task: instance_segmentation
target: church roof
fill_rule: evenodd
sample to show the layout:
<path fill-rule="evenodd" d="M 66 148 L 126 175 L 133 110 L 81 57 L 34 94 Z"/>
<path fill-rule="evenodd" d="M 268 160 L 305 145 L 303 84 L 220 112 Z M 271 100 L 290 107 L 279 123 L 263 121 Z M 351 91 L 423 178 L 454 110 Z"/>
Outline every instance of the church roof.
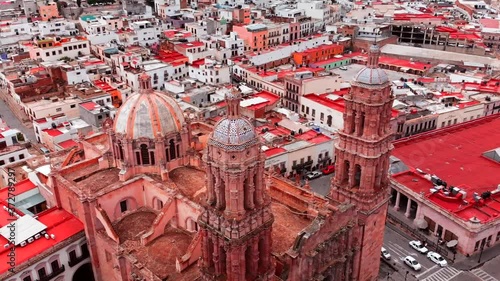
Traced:
<path fill-rule="evenodd" d="M 160 91 L 151 91 L 149 92 L 142 92 L 131 96 L 120 108 L 116 116 L 114 127 L 115 133 L 121 133 L 132 139 L 137 139 L 143 137 L 152 139 L 159 135 L 164 136 L 169 133 L 173 132 L 177 132 L 181 130 L 184 123 L 184 116 L 182 111 L 176 101 Z"/>

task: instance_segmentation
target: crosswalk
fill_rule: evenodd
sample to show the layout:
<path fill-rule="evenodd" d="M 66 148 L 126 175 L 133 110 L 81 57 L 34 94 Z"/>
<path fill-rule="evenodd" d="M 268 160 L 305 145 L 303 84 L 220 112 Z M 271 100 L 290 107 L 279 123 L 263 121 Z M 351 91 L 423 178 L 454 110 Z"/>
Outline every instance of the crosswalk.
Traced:
<path fill-rule="evenodd" d="M 461 273 L 463 271 L 460 271 L 452 267 L 447 266 L 435 272 L 420 281 L 448 281 L 450 280 Z"/>
<path fill-rule="evenodd" d="M 499 281 L 499 280 L 495 278 L 483 270 L 479 268 L 469 271 L 473 274 L 479 278 L 483 281 Z"/>

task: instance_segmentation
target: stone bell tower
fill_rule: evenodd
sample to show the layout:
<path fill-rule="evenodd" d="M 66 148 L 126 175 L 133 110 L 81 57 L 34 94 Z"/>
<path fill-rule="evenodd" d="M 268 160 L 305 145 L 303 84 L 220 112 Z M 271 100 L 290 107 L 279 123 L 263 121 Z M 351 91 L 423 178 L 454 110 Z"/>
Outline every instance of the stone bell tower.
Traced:
<path fill-rule="evenodd" d="M 216 124 L 214 130 L 209 139 L 205 157 L 207 173 L 207 193 L 204 205 L 204 211 L 199 218 L 200 232 L 202 236 L 202 257 L 201 266 L 202 280 L 229 280 L 234 281 L 257 280 L 270 280 L 274 274 L 274 267 L 271 258 L 271 230 L 274 219 L 270 208 L 271 198 L 266 194 L 264 180 L 264 165 L 265 157 L 260 148 L 261 144 L 252 124 L 245 118 L 240 116 L 240 106 L 241 94 L 234 88 L 230 93 L 226 94 L 226 100 L 228 108 L 227 116 Z"/>
<path fill-rule="evenodd" d="M 380 261 L 380 249 L 383 243 L 383 239 L 388 200 L 389 196 L 387 188 L 389 183 L 388 174 L 390 152 L 392 148 L 391 142 L 393 133 L 390 125 L 393 96 L 391 90 L 391 85 L 386 73 L 378 67 L 378 62 L 380 51 L 376 44 L 370 47 L 367 66 L 358 72 L 353 81 L 350 93 L 344 96 L 345 101 L 344 128 L 339 134 L 339 139 L 335 146 L 336 160 L 336 174 L 332 183 L 331 196 L 333 200 L 354 204 L 358 211 L 358 221 L 360 249 L 357 253 L 357 267 L 355 267 L 359 281 L 373 281 L 378 279 L 377 275 Z"/>

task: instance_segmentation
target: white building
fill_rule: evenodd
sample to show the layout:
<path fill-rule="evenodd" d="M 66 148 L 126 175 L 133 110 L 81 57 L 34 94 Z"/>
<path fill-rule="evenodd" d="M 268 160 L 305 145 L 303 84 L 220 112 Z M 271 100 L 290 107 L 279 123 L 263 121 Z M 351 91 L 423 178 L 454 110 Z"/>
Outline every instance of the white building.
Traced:
<path fill-rule="evenodd" d="M 70 22 L 63 18 L 57 18 L 50 21 L 44 21 L 34 22 L 30 24 L 32 25 L 31 30 L 32 34 L 39 34 L 42 36 L 56 35 L 59 36 L 74 36 L 79 34 L 79 31 L 74 22 Z"/>
<path fill-rule="evenodd" d="M 35 134 L 37 142 L 41 142 L 41 132 L 46 129 L 59 126 L 65 122 L 69 121 L 68 120 L 67 116 L 64 114 L 59 114 L 51 116 L 37 119 L 33 120 L 33 127 Z"/>
<path fill-rule="evenodd" d="M 90 42 L 84 37 L 77 36 L 72 38 L 44 37 L 39 37 L 34 39 L 32 44 L 24 45 L 22 46 L 29 52 L 32 59 L 44 61 L 57 61 L 64 57 L 77 58 L 91 54 L 90 53 Z"/>
<path fill-rule="evenodd" d="M 207 59 L 202 59 L 192 63 L 189 67 L 189 76 L 203 83 L 211 85 L 217 85 L 221 84 L 230 83 L 230 69 L 228 65 L 224 65 L 213 60 Z"/>
<path fill-rule="evenodd" d="M 161 25 L 153 25 L 151 22 L 143 20 L 144 21 L 139 21 L 131 23 L 130 27 L 131 31 L 124 33 L 122 42 L 127 46 L 134 45 L 146 46 L 147 47 L 159 42 L 160 35 L 162 30 Z"/>
<path fill-rule="evenodd" d="M 5 123 L 0 119 L 0 126 L 2 126 L 0 129 L 0 167 L 1 167 L 7 164 L 10 164 L 25 160 L 31 157 L 26 147 L 19 142 L 27 141 L 25 137 L 20 131 L 16 129 L 12 129 L 5 127 Z M 17 139 L 21 136 L 24 139 Z"/>
<path fill-rule="evenodd" d="M 221 48 L 229 49 L 230 51 L 230 57 L 238 56 L 242 56 L 244 53 L 245 44 L 243 39 L 239 38 L 238 34 L 236 32 L 232 32 L 228 35 L 218 36 L 213 36 L 212 38 L 216 39 L 218 44 Z"/>
<path fill-rule="evenodd" d="M 301 0 L 303 1 L 298 2 L 297 5 L 297 9 L 303 10 L 304 11 L 306 16 L 309 17 L 323 21 L 324 24 L 329 24 L 333 22 L 333 15 L 330 10 L 330 7 L 324 4 L 323 1 Z"/>

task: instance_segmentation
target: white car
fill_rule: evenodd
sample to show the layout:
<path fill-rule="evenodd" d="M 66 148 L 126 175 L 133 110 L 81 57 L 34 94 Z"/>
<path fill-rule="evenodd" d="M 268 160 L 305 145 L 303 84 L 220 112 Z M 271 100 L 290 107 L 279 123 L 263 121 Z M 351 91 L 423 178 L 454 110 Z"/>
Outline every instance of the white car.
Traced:
<path fill-rule="evenodd" d="M 347 70 L 347 67 L 345 66 L 340 66 L 339 69 L 345 71 Z"/>
<path fill-rule="evenodd" d="M 389 252 L 383 247 L 381 249 L 381 255 L 384 259 L 389 260 L 391 259 L 391 256 Z"/>
<path fill-rule="evenodd" d="M 322 175 L 322 173 L 318 171 L 314 171 L 309 173 L 306 175 L 306 178 L 310 180 L 321 177 Z"/>
<path fill-rule="evenodd" d="M 406 256 L 404 259 L 404 263 L 408 266 L 415 270 L 415 271 L 419 271 L 421 269 L 421 265 L 416 261 L 416 259 L 410 256 Z"/>
<path fill-rule="evenodd" d="M 412 248 L 423 254 L 425 254 L 429 251 L 428 250 L 420 241 L 414 240 L 415 241 L 410 241 L 409 244 Z"/>
<path fill-rule="evenodd" d="M 433 262 L 443 267 L 447 266 L 447 261 L 439 254 L 435 252 L 431 251 L 429 253 L 428 251 L 427 257 Z"/>

